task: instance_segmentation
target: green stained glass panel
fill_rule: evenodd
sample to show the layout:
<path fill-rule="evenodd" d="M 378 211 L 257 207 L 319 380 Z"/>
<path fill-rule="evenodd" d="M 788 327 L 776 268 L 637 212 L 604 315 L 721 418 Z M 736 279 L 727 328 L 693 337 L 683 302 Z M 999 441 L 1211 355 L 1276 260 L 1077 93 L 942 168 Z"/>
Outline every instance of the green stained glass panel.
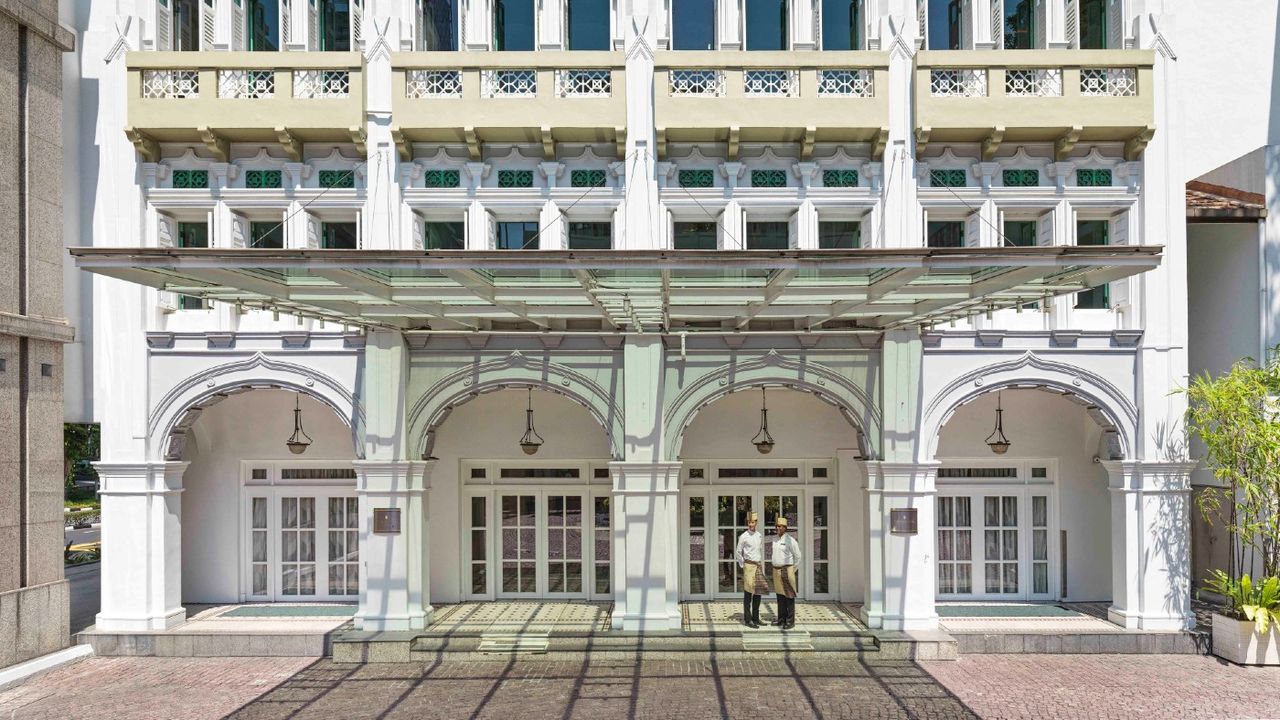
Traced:
<path fill-rule="evenodd" d="M 1007 187 L 1034 187 L 1039 185 L 1039 171 L 1035 169 L 1006 169 L 1002 171 L 1003 185 Z"/>
<path fill-rule="evenodd" d="M 340 170 L 319 170 L 318 183 L 321 188 L 354 188 L 354 171 Z"/>
<path fill-rule="evenodd" d="M 207 189 L 209 185 L 208 171 L 204 170 L 172 170 L 172 187 L 178 189 Z"/>
<path fill-rule="evenodd" d="M 678 181 L 680 186 L 684 188 L 709 188 L 714 186 L 714 175 L 712 170 L 708 169 L 691 169 L 678 171 Z"/>
<path fill-rule="evenodd" d="M 1108 169 L 1081 169 L 1076 171 L 1076 185 L 1082 187 L 1108 187 L 1112 185 L 1112 170 Z"/>
<path fill-rule="evenodd" d="M 279 170 L 249 170 L 245 172 L 245 187 L 252 189 L 277 189 L 282 187 L 282 172 Z"/>
<path fill-rule="evenodd" d="M 859 176 L 857 170 L 847 169 L 835 169 L 831 170 L 824 170 L 823 175 L 823 185 L 826 187 L 857 187 L 859 182 Z"/>
<path fill-rule="evenodd" d="M 966 172 L 962 169 L 941 169 L 930 171 L 930 183 L 931 187 L 966 187 Z"/>
<path fill-rule="evenodd" d="M 786 187 L 786 173 L 782 170 L 770 169 L 772 170 L 753 170 L 751 174 L 752 187 Z"/>
<path fill-rule="evenodd" d="M 606 176 L 604 170 L 594 169 L 596 170 L 572 170 L 570 179 L 572 187 L 604 187 L 606 183 Z"/>
<path fill-rule="evenodd" d="M 533 172 L 530 170 L 500 170 L 498 177 L 498 188 L 529 188 L 533 186 Z"/>
<path fill-rule="evenodd" d="M 426 171 L 424 176 L 426 188 L 457 188 L 460 184 L 460 174 L 458 170 L 451 170 L 438 169 Z"/>

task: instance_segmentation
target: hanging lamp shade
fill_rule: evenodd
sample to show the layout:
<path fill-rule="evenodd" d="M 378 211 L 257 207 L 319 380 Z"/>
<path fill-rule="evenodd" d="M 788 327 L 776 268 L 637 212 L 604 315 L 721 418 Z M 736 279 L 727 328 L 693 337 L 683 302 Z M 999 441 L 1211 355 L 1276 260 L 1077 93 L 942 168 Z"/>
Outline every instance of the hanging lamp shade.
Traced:
<path fill-rule="evenodd" d="M 987 437 L 985 441 L 993 453 L 998 455 L 1002 455 L 1006 454 L 1011 446 L 1011 443 L 1003 432 L 1002 413 L 1003 415 L 1001 394 L 998 394 L 998 402 L 996 416 L 996 424 L 992 433 Z"/>
<path fill-rule="evenodd" d="M 537 453 L 543 443 L 543 439 L 536 431 L 534 425 L 532 405 L 532 388 L 530 387 L 528 391 L 528 403 L 526 411 L 526 428 L 525 432 L 521 438 L 519 444 L 525 455 L 533 455 Z"/>
<path fill-rule="evenodd" d="M 299 400 L 300 393 L 295 393 L 294 428 L 293 433 L 287 441 L 286 444 L 291 453 L 297 455 L 303 454 L 311 444 L 312 440 L 304 431 L 301 420 L 300 399 Z"/>
<path fill-rule="evenodd" d="M 752 444 L 756 447 L 757 451 L 762 454 L 768 454 L 772 452 L 775 444 L 774 440 L 768 428 L 768 416 L 766 393 L 764 386 L 762 386 L 762 397 L 761 420 L 760 429 L 752 440 Z"/>

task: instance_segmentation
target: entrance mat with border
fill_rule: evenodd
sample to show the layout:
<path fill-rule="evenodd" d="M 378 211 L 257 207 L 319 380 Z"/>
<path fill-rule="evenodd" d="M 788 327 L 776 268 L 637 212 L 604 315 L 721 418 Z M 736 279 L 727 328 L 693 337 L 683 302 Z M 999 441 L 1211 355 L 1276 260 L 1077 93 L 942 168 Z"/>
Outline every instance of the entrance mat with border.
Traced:
<path fill-rule="evenodd" d="M 357 607 L 353 605 L 253 605 L 237 607 L 220 614 L 220 617 L 238 617 L 251 618 L 274 617 L 339 617 L 354 616 Z"/>
<path fill-rule="evenodd" d="M 1052 617 L 1080 617 L 1082 613 L 1055 605 L 1025 604 L 964 605 L 944 604 L 936 604 L 936 611 L 940 618 L 1029 618 Z"/>

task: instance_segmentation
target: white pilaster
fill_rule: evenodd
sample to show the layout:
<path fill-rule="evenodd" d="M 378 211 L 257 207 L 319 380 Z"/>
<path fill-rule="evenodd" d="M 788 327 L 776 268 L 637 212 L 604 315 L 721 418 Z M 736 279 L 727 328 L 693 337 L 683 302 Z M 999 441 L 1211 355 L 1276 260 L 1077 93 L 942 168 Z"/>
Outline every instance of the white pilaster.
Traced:
<path fill-rule="evenodd" d="M 654 52 L 657 22 L 650 22 L 649 5 L 637 2 L 630 17 L 618 20 L 625 23 L 627 129 L 625 157 L 619 159 L 624 163 L 627 200 L 624 213 L 626 231 L 615 246 L 621 249 L 655 249 L 659 247 L 653 207 L 659 204 L 656 173 L 657 153 L 653 105 L 654 83 Z"/>
<path fill-rule="evenodd" d="M 181 507 L 182 477 L 188 462 L 157 462 L 125 463 L 95 462 L 101 483 L 102 530 L 101 601 L 95 623 L 97 630 L 131 632 L 168 629 L 186 622 L 186 613 L 181 603 Z"/>
<path fill-rule="evenodd" d="M 1194 627 L 1195 621 L 1190 605 L 1190 475 L 1196 463 L 1175 463 L 1128 461 L 1102 461 L 1109 474 L 1112 497 L 1112 604 L 1107 613 L 1111 621 L 1130 629 L 1153 630 L 1180 630 Z"/>
<path fill-rule="evenodd" d="M 425 629 L 433 610 L 429 603 L 428 536 L 426 501 L 433 461 L 419 462 L 371 460 L 357 460 L 354 464 L 357 475 L 357 491 L 359 506 L 360 553 L 362 569 L 362 594 L 355 622 L 365 631 L 404 631 Z M 374 532 L 373 518 L 377 510 L 399 511 L 400 528 L 398 533 Z"/>
<path fill-rule="evenodd" d="M 938 463 L 894 463 L 869 460 L 866 464 L 866 482 L 868 547 L 867 566 L 868 579 L 862 614 L 868 627 L 902 631 L 936 629 L 939 623 L 935 608 L 936 578 L 934 551 L 936 476 Z M 914 509 L 917 523 L 916 534 L 891 533 L 890 520 L 893 510 Z"/>
<path fill-rule="evenodd" d="M 874 228 L 879 237 L 864 235 L 864 242 L 871 246 L 889 248 L 920 247 L 924 244 L 915 178 L 915 129 L 911 88 L 914 82 L 915 22 L 908 22 L 897 28 L 886 18 L 881 18 L 881 36 L 886 39 L 885 49 L 889 51 L 889 87 L 905 89 L 900 93 L 890 93 L 888 126 L 889 134 L 882 162 L 883 184 L 881 192 L 884 222 Z"/>

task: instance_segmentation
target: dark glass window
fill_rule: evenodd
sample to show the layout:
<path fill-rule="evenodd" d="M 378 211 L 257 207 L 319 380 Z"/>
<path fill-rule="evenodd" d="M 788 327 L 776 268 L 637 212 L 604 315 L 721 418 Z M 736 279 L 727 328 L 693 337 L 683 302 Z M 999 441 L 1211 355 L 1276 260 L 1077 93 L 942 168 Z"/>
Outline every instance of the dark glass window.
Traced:
<path fill-rule="evenodd" d="M 672 11 L 672 50 L 715 50 L 715 0 L 673 0 Z"/>
<path fill-rule="evenodd" d="M 423 49 L 429 51 L 454 51 L 458 49 L 456 30 L 458 26 L 456 0 L 426 0 L 423 4 Z"/>
<path fill-rule="evenodd" d="M 352 49 L 350 32 L 352 7 L 350 0 L 320 0 L 320 49 L 327 51 L 348 51 Z"/>
<path fill-rule="evenodd" d="M 1034 49 L 1035 37 L 1035 13 L 1033 0 L 1004 0 L 1004 19 L 1003 40 L 1005 49 Z"/>
<path fill-rule="evenodd" d="M 538 223 L 533 221 L 505 221 L 497 223 L 496 232 L 496 249 L 505 250 L 538 249 Z"/>
<path fill-rule="evenodd" d="M 961 0 L 928 0 L 928 9 L 927 26 L 928 38 L 927 47 L 932 50 L 961 49 Z"/>
<path fill-rule="evenodd" d="M 495 0 L 493 20 L 493 49 L 500 51 L 530 51 L 534 49 L 535 8 L 533 0 Z"/>
<path fill-rule="evenodd" d="M 927 248 L 942 248 L 963 247 L 964 233 L 964 223 L 960 221 L 927 221 Z"/>
<path fill-rule="evenodd" d="M 567 6 L 568 50 L 609 50 L 610 15 L 609 0 L 568 0 Z"/>
<path fill-rule="evenodd" d="M 819 221 L 819 249 L 854 249 L 860 247 L 860 221 Z"/>
<path fill-rule="evenodd" d="M 279 221 L 266 221 L 264 222 L 251 222 L 249 247 L 256 249 L 283 249 L 283 224 Z"/>
<path fill-rule="evenodd" d="M 1107 49 L 1108 33 L 1108 17 L 1107 0 L 1079 0 L 1079 47 L 1085 49 Z"/>
<path fill-rule="evenodd" d="M 788 49 L 788 0 L 746 0 L 746 19 L 745 50 L 775 51 Z"/>
<path fill-rule="evenodd" d="M 822 32 L 822 50 L 860 50 L 863 44 L 862 35 L 863 20 L 862 15 L 862 0 L 822 0 L 821 12 Z"/>
<path fill-rule="evenodd" d="M 321 245 L 322 249 L 357 249 L 358 245 L 357 234 L 357 226 L 355 222 L 322 222 Z"/>
<path fill-rule="evenodd" d="M 746 247 L 750 250 L 786 250 L 789 246 L 789 223 L 784 221 L 768 221 L 764 222 L 748 222 Z"/>
<path fill-rule="evenodd" d="M 612 248 L 611 235 L 611 222 L 568 222 L 568 248 L 572 250 L 593 250 L 608 249 Z"/>
<path fill-rule="evenodd" d="M 465 249 L 465 235 L 464 222 L 426 222 L 424 229 L 424 242 L 426 250 L 460 250 Z"/>
<path fill-rule="evenodd" d="M 195 51 L 200 49 L 199 6 L 199 0 L 174 0 L 172 18 L 172 49 L 176 51 Z"/>
<path fill-rule="evenodd" d="M 246 4 L 245 8 L 248 32 L 248 49 L 252 51 L 277 51 L 281 49 L 280 34 L 280 11 L 278 0 L 245 0 Z"/>
<path fill-rule="evenodd" d="M 208 225 L 204 222 L 178 222 L 177 229 L 176 246 L 180 248 L 208 248 Z"/>
<path fill-rule="evenodd" d="M 717 250 L 717 223 L 713 221 L 697 222 L 673 222 L 673 248 L 677 250 Z"/>
<path fill-rule="evenodd" d="M 1108 220 L 1087 220 L 1077 222 L 1077 246 L 1106 246 L 1109 242 L 1109 233 Z M 1107 309 L 1109 305 L 1109 286 L 1102 285 L 1076 294 L 1076 309 Z"/>
<path fill-rule="evenodd" d="M 1006 246 L 1030 247 L 1036 245 L 1037 225 L 1035 220 L 1029 221 L 1005 221 L 1003 225 L 1003 233 Z"/>

